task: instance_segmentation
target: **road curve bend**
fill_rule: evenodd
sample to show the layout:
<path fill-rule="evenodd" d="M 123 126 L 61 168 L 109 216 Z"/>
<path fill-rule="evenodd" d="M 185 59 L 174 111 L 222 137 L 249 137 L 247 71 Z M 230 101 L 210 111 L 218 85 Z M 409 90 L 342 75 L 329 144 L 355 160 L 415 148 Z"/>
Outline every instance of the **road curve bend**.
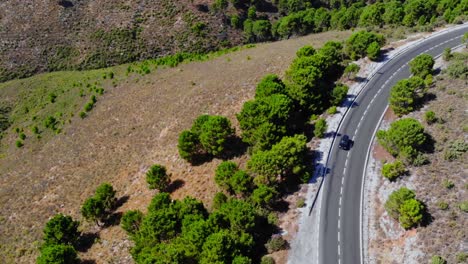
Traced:
<path fill-rule="evenodd" d="M 318 262 L 322 264 L 353 264 L 364 263 L 361 245 L 362 241 L 361 234 L 361 196 L 364 171 L 368 150 L 378 124 L 388 104 L 389 92 L 396 82 L 410 76 L 408 62 L 421 53 L 425 53 L 435 56 L 442 54 L 445 48 L 452 48 L 460 45 L 463 34 L 468 32 L 468 25 L 466 24 L 455 29 L 436 35 L 416 44 L 383 65 L 369 81 L 364 89 L 357 97 L 353 106 L 343 120 L 337 132 L 337 138 L 331 148 L 328 163 L 328 172 L 325 176 L 322 189 L 320 211 L 319 253 Z M 337 142 L 343 134 L 349 135 L 355 143 L 350 151 L 339 150 Z M 316 260 L 311 260 L 312 264 Z"/>

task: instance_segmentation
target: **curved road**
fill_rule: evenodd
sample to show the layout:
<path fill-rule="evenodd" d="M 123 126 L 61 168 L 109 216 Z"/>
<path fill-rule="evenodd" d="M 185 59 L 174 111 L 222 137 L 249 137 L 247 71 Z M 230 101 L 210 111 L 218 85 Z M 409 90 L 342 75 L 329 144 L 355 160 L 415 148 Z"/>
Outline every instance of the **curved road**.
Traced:
<path fill-rule="evenodd" d="M 446 47 L 452 48 L 461 44 L 462 35 L 468 31 L 466 25 L 461 28 L 438 35 L 421 42 L 384 64 L 375 75 L 357 98 L 353 107 L 349 111 L 339 128 L 335 143 L 332 147 L 330 159 L 328 163 L 329 171 L 324 180 L 320 218 L 319 249 L 319 262 L 325 264 L 355 264 L 363 262 L 361 252 L 361 190 L 366 156 L 377 125 L 388 103 L 389 90 L 398 80 L 410 77 L 408 62 L 416 56 L 422 53 L 426 53 L 435 56 L 441 54 Z M 355 143 L 350 151 L 339 150 L 337 143 L 343 134 L 349 135 Z"/>

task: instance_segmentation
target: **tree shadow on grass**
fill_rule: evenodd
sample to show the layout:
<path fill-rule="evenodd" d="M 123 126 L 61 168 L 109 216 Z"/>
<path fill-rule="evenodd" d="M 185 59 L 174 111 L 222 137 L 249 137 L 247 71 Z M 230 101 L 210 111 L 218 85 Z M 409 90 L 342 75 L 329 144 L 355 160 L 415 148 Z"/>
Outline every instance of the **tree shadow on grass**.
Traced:
<path fill-rule="evenodd" d="M 185 185 L 185 181 L 179 179 L 175 179 L 177 180 L 172 181 L 166 189 L 166 190 L 168 193 L 172 193 L 178 189 L 184 186 Z"/>
<path fill-rule="evenodd" d="M 123 196 L 118 199 L 117 200 L 113 209 L 115 210 L 122 206 L 124 204 L 129 200 L 129 196 L 127 195 L 125 195 Z"/>
<path fill-rule="evenodd" d="M 288 211 L 289 209 L 290 203 L 284 200 L 285 199 L 280 199 L 271 206 L 272 210 L 277 212 L 284 213 Z"/>
<path fill-rule="evenodd" d="M 427 134 L 429 133 L 424 133 L 426 137 L 426 141 L 425 142 L 421 148 L 421 151 L 425 153 L 429 153 L 430 154 L 435 152 L 435 144 L 436 142 L 432 136 L 433 135 Z"/>
<path fill-rule="evenodd" d="M 81 260 L 80 263 L 81 264 L 95 264 L 97 263 L 96 260 L 88 259 L 83 259 L 85 260 Z"/>
<path fill-rule="evenodd" d="M 119 225 L 123 214 L 122 212 L 115 212 L 111 214 L 110 214 L 106 220 L 105 220 L 103 224 L 103 228 L 114 226 L 115 226 Z"/>
<path fill-rule="evenodd" d="M 427 209 L 428 208 L 426 204 L 424 202 L 420 201 L 423 204 L 424 208 L 423 217 L 422 221 L 420 225 L 423 227 L 426 227 L 430 225 L 434 220 L 434 218 Z"/>
<path fill-rule="evenodd" d="M 75 247 L 77 251 L 82 252 L 87 252 L 92 246 L 96 240 L 97 239 L 99 239 L 99 233 L 94 233 L 88 232 L 90 233 L 82 233 L 79 238 Z"/>

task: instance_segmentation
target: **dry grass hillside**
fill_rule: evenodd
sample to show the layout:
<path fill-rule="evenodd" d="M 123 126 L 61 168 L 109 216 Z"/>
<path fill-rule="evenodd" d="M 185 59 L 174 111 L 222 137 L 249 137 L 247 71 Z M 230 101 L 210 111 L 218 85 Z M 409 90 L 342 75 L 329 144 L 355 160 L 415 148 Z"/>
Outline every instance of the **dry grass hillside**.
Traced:
<path fill-rule="evenodd" d="M 148 167 L 156 162 L 166 166 L 174 179 L 178 179 L 182 184 L 172 195 L 175 199 L 190 195 L 205 201 L 208 205 L 217 189 L 213 179 L 214 169 L 220 161 L 216 160 L 194 167 L 179 158 L 176 147 L 178 134 L 190 126 L 194 118 L 203 113 L 226 115 L 237 127 L 235 116 L 245 101 L 253 97 L 256 84 L 266 73 L 284 74 L 295 55 L 296 50 L 306 44 L 318 47 L 327 40 L 344 40 L 351 32 L 328 32 L 290 40 L 263 44 L 219 57 L 208 61 L 183 64 L 175 68 L 160 69 L 143 76 L 136 74 L 120 74 L 113 86 L 109 81 L 101 83 L 106 92 L 99 97 L 95 107 L 85 119 L 70 115 L 68 122 L 61 127 L 61 133 L 41 139 L 26 139 L 24 148 L 14 148 L 15 133 L 11 127 L 2 141 L 6 147 L 0 163 L 0 237 L 0 263 L 30 263 L 35 259 L 42 229 L 48 218 L 59 212 L 81 219 L 79 208 L 84 199 L 91 195 L 99 184 L 106 181 L 112 183 L 118 192 L 119 197 L 128 196 L 128 201 L 119 208 L 120 212 L 130 209 L 145 209 L 154 193 L 147 188 L 144 176 Z M 81 257 L 101 263 L 117 262 L 121 263 L 130 262 L 128 251 L 129 243 L 119 226 L 103 229 L 97 242 Z M 72 78 L 68 72 L 58 72 L 10 82 L 0 86 L 4 101 L 20 92 L 33 93 L 30 84 L 57 78 Z M 243 165 L 245 156 L 234 158 Z M 105 17 L 106 11 L 101 11 L 97 17 Z M 37 87 L 46 91 L 46 85 Z M 92 230 L 91 225 L 85 228 Z M 116 68 L 115 72 L 123 71 Z"/>
<path fill-rule="evenodd" d="M 28 76 L 36 72 L 52 71 L 75 68 L 97 68 L 124 63 L 141 59 L 157 57 L 182 51 L 193 52 L 210 50 L 242 43 L 242 32 L 229 26 L 226 14 L 211 12 L 212 0 L 180 0 L 176 1 L 164 0 L 153 1 L 143 0 L 121 0 L 117 1 L 105 0 L 96 1 L 90 0 L 55 0 L 51 1 L 37 0 L 9 0 L 0 2 L 0 81 L 18 77 Z"/>

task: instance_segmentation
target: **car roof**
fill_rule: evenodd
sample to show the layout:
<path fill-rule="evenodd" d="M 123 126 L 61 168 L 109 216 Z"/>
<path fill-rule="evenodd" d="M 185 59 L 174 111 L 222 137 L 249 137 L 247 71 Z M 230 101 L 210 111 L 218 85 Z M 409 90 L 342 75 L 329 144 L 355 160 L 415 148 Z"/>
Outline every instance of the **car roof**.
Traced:
<path fill-rule="evenodd" d="M 343 135 L 342 137 L 342 141 L 343 140 L 349 139 L 349 136 L 347 135 Z"/>

